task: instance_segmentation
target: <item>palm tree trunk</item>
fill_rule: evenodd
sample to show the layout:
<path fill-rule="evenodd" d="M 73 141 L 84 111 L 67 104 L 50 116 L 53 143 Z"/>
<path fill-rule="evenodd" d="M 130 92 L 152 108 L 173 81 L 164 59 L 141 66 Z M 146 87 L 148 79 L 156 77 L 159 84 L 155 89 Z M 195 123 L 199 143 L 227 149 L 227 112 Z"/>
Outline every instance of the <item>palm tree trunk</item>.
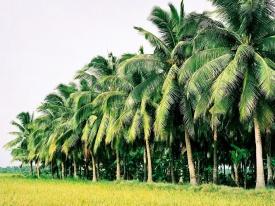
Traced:
<path fill-rule="evenodd" d="M 147 161 L 146 157 L 147 159 L 146 151 L 146 147 L 144 148 L 143 157 L 143 168 L 144 172 L 143 181 L 146 182 L 147 180 Z"/>
<path fill-rule="evenodd" d="M 96 167 L 96 175 L 98 181 L 100 175 L 99 174 L 100 170 L 99 167 L 100 163 L 98 157 L 96 157 L 95 161 L 96 165 L 95 163 Z"/>
<path fill-rule="evenodd" d="M 195 170 L 192 154 L 191 144 L 190 141 L 190 137 L 187 130 L 185 130 L 185 141 L 187 153 L 188 166 L 189 170 L 190 180 L 190 184 L 193 185 L 197 185 L 196 175 Z"/>
<path fill-rule="evenodd" d="M 56 165 L 56 172 L 57 178 L 60 178 L 59 172 L 59 168 L 57 162 Z"/>
<path fill-rule="evenodd" d="M 119 151 L 117 148 L 116 153 L 116 180 L 119 181 L 120 179 L 120 160 Z"/>
<path fill-rule="evenodd" d="M 127 173 L 126 175 L 127 172 L 126 167 L 127 163 L 126 159 L 126 155 L 124 153 L 123 158 L 123 179 L 126 180 L 127 178 Z"/>
<path fill-rule="evenodd" d="M 174 185 L 175 182 L 175 178 L 174 165 L 173 150 L 171 145 L 170 154 L 170 169 L 171 177 L 171 181 Z"/>
<path fill-rule="evenodd" d="M 89 169 L 88 160 L 86 160 L 85 165 L 85 173 L 86 179 L 89 179 Z"/>
<path fill-rule="evenodd" d="M 244 187 L 246 190 L 247 186 L 247 162 L 245 159 L 244 164 Z"/>
<path fill-rule="evenodd" d="M 238 173 L 239 169 L 238 171 L 238 166 L 235 162 L 233 165 L 234 169 L 234 178 L 236 186 L 239 187 L 240 186 L 239 183 L 239 171 Z"/>
<path fill-rule="evenodd" d="M 53 179 L 54 177 L 54 168 L 53 161 L 51 161 L 51 173 Z"/>
<path fill-rule="evenodd" d="M 266 149 L 267 165 L 267 185 L 269 186 L 273 185 L 273 177 L 271 157 L 272 146 L 271 145 L 271 133 L 270 129 L 267 129 L 266 134 L 266 142 L 265 140 L 266 145 Z"/>
<path fill-rule="evenodd" d="M 65 175 L 65 168 L 64 161 L 61 161 L 61 179 L 64 179 Z"/>
<path fill-rule="evenodd" d="M 77 164 L 74 156 L 73 165 L 73 174 L 74 178 L 77 178 Z"/>
<path fill-rule="evenodd" d="M 255 117 L 254 120 L 254 129 L 255 135 L 256 153 L 256 188 L 265 188 L 264 170 L 263 164 L 262 147 L 262 143 L 260 131 L 258 120 Z"/>
<path fill-rule="evenodd" d="M 30 164 L 30 173 L 32 177 L 33 175 L 33 163 L 32 165 L 33 161 L 31 159 Z"/>
<path fill-rule="evenodd" d="M 214 142 L 213 143 L 214 148 L 213 149 L 213 183 L 216 184 L 218 183 L 218 170 L 217 155 L 217 129 L 218 128 L 214 127 L 214 131 L 213 138 Z"/>
<path fill-rule="evenodd" d="M 40 175 L 39 162 L 37 159 L 36 164 L 36 170 L 37 176 L 39 179 Z"/>
<path fill-rule="evenodd" d="M 147 173 L 148 171 L 147 178 L 147 182 L 149 183 L 153 182 L 152 177 L 152 166 L 151 157 L 150 144 L 148 138 L 145 138 L 146 147 L 147 161 Z"/>
<path fill-rule="evenodd" d="M 96 165 L 95 158 L 93 154 L 93 152 L 91 152 L 92 164 L 92 181 L 95 182 L 97 181 L 96 169 Z"/>

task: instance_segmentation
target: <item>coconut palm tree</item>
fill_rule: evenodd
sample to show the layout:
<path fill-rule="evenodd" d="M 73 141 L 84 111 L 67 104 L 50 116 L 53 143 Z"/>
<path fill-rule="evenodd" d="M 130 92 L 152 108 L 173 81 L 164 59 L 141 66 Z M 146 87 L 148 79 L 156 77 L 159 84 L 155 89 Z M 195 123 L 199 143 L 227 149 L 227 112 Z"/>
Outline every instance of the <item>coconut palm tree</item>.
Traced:
<path fill-rule="evenodd" d="M 184 9 L 184 5 L 182 0 L 180 7 L 179 13 L 176 8 L 171 4 L 169 4 L 170 11 L 166 11 L 159 7 L 155 7 L 152 11 L 149 19 L 158 29 L 161 35 L 160 37 L 140 27 L 135 27 L 151 44 L 155 49 L 154 54 L 148 55 L 141 54 L 129 59 L 122 64 L 120 68 L 120 73 L 131 75 L 136 72 L 140 73 L 146 79 L 139 88 L 139 96 L 134 98 L 140 101 L 143 97 L 147 98 L 147 93 L 155 92 L 154 96 L 160 96 L 158 103 L 159 105 L 156 111 L 156 119 L 154 125 L 155 134 L 158 140 L 167 141 L 170 136 L 168 125 L 174 112 L 173 107 L 181 102 L 181 109 L 183 117 L 183 123 L 186 130 L 185 135 L 189 167 L 190 175 L 190 182 L 195 185 L 196 183 L 196 178 L 192 156 L 192 151 L 190 141 L 190 136 L 194 135 L 193 129 L 192 112 L 189 104 L 177 81 L 179 68 L 184 61 L 192 54 L 192 38 L 195 36 L 198 29 L 203 28 L 209 25 L 216 25 L 218 23 L 210 19 L 204 14 L 197 14 L 193 13 L 185 17 Z"/>
<path fill-rule="evenodd" d="M 8 142 L 4 147 L 7 149 L 11 149 L 11 154 L 13 158 L 13 160 L 19 161 L 23 164 L 25 163 L 29 163 L 30 165 L 30 173 L 33 174 L 33 167 L 32 162 L 33 164 L 33 159 L 29 159 L 29 153 L 30 149 L 29 147 L 29 143 L 31 140 L 31 132 L 32 134 L 31 125 L 32 123 L 34 118 L 33 117 L 29 112 L 22 112 L 17 115 L 17 121 L 12 121 L 11 124 L 16 127 L 17 127 L 17 131 L 11 132 L 10 134 L 14 135 L 16 138 Z"/>
<path fill-rule="evenodd" d="M 69 85 L 61 84 L 57 88 L 57 92 L 49 95 L 45 98 L 45 100 L 39 108 L 39 111 L 43 114 L 42 117 L 51 119 L 52 122 L 48 125 L 51 126 L 47 128 L 50 132 L 47 141 L 48 154 L 47 161 L 51 162 L 56 157 L 61 160 L 61 174 L 62 180 L 65 176 L 65 172 L 66 166 L 65 164 L 70 147 L 76 142 L 78 138 L 73 129 L 72 128 L 72 118 L 74 114 L 73 102 L 70 97 L 73 93 L 77 91 L 76 86 L 73 84 Z M 73 172 L 76 173 L 76 171 Z"/>
<path fill-rule="evenodd" d="M 105 137 L 105 143 L 108 144 L 112 142 L 115 148 L 117 167 L 117 172 L 116 176 L 118 181 L 120 178 L 120 159 L 119 148 L 122 136 L 121 133 L 114 136 L 114 133 L 110 131 L 124 106 L 124 102 L 129 92 L 132 87 L 130 83 L 116 75 L 118 64 L 133 56 L 130 54 L 124 54 L 119 60 L 110 53 L 107 60 L 103 57 L 97 57 L 93 59 L 87 67 L 82 70 L 76 78 L 82 80 L 87 80 L 90 84 L 88 91 L 79 95 L 80 98 L 85 99 L 86 103 L 80 107 L 75 116 L 75 121 L 76 125 L 80 125 L 82 122 L 86 122 L 82 134 L 82 140 L 86 148 L 90 148 L 89 152 L 92 158 L 93 168 L 93 180 L 96 181 L 95 165 L 94 156 L 104 139 Z"/>
<path fill-rule="evenodd" d="M 273 99 L 275 94 L 274 81 L 274 48 L 274 34 L 275 30 L 274 23 L 274 4 L 270 1 L 231 1 L 212 0 L 213 4 L 217 7 L 217 11 L 222 21 L 225 22 L 226 27 L 218 26 L 211 26 L 204 29 L 198 34 L 194 41 L 194 55 L 188 60 L 187 60 L 182 68 L 181 78 L 189 81 L 187 88 L 190 95 L 196 96 L 197 105 L 197 109 L 203 111 L 202 105 L 208 105 L 213 118 L 214 136 L 216 135 L 218 120 L 219 116 L 228 112 L 235 104 L 239 105 L 239 115 L 242 122 L 253 121 L 255 138 L 257 171 L 256 188 L 260 188 L 265 187 L 262 151 L 261 129 L 265 130 L 267 126 L 271 124 L 273 116 L 269 101 Z"/>

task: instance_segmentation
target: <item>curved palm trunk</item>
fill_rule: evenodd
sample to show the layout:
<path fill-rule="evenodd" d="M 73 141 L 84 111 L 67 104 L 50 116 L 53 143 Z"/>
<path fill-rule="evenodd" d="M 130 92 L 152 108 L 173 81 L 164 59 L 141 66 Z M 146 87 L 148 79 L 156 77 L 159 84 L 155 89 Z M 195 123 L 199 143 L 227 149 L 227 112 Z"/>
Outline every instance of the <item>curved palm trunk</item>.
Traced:
<path fill-rule="evenodd" d="M 147 171 L 148 173 L 147 178 L 147 182 L 149 183 L 153 182 L 152 177 L 152 166 L 151 157 L 150 144 L 148 138 L 145 138 L 146 147 L 147 161 Z"/>
<path fill-rule="evenodd" d="M 93 152 L 91 152 L 92 164 L 92 181 L 95 182 L 97 181 L 96 168 L 96 163 L 95 158 Z"/>
<path fill-rule="evenodd" d="M 217 129 L 216 127 L 214 128 L 213 141 L 214 139 L 213 144 L 213 148 L 214 146 L 213 151 L 213 183 L 216 184 L 218 183 L 218 169 L 217 154 Z"/>
<path fill-rule="evenodd" d="M 267 129 L 266 134 L 266 142 L 265 140 L 266 146 L 266 150 L 267 166 L 267 185 L 269 186 L 273 185 L 273 174 L 272 170 L 271 153 L 272 149 L 271 144 L 271 133 L 270 129 Z"/>
<path fill-rule="evenodd" d="M 197 182 L 196 177 L 194 164 L 192 154 L 191 144 L 190 141 L 190 137 L 187 130 L 185 130 L 185 141 L 187 153 L 188 166 L 189 170 L 190 180 L 190 184 L 193 185 L 197 185 Z"/>
<path fill-rule="evenodd" d="M 117 148 L 116 153 L 116 180 L 119 181 L 121 177 L 120 176 L 120 172 L 121 174 L 120 169 L 120 160 L 119 151 Z"/>
<path fill-rule="evenodd" d="M 265 188 L 264 171 L 263 163 L 262 150 L 262 143 L 260 131 L 258 120 L 255 117 L 254 120 L 254 129 L 255 135 L 256 153 L 256 188 Z"/>

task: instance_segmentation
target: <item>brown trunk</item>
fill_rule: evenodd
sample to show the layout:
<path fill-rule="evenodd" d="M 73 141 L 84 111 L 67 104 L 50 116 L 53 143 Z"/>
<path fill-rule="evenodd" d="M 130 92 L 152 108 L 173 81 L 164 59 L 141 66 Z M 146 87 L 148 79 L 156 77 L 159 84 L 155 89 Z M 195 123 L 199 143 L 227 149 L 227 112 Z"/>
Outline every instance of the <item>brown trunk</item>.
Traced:
<path fill-rule="evenodd" d="M 239 178 L 238 165 L 234 163 L 233 165 L 234 169 L 234 180 L 237 187 L 241 186 L 239 184 Z"/>
<path fill-rule="evenodd" d="M 213 182 L 214 184 L 218 184 L 218 170 L 217 155 L 217 129 L 215 126 L 214 130 L 213 139 L 213 148 L 214 146 L 213 151 Z"/>
<path fill-rule="evenodd" d="M 148 173 L 147 178 L 148 176 L 147 181 L 149 183 L 153 182 L 152 177 L 152 166 L 151 157 L 150 144 L 148 139 L 146 137 L 145 140 L 146 146 L 147 162 L 147 167 L 148 165 L 147 169 Z"/>
<path fill-rule="evenodd" d="M 119 181 L 120 179 L 120 160 L 119 151 L 117 148 L 116 153 L 116 180 Z"/>
<path fill-rule="evenodd" d="M 264 170 L 263 164 L 262 147 L 262 143 L 260 131 L 258 120 L 255 117 L 254 120 L 254 127 L 255 135 L 256 153 L 256 188 L 265 188 Z"/>
<path fill-rule="evenodd" d="M 188 166 L 189 170 L 190 180 L 190 184 L 193 185 L 197 185 L 197 182 L 196 177 L 194 164 L 192 154 L 191 144 L 190 141 L 190 137 L 187 130 L 185 130 L 185 141 L 187 153 Z"/>
<path fill-rule="evenodd" d="M 93 154 L 93 152 L 91 152 L 92 164 L 92 181 L 95 182 L 97 181 L 96 169 L 96 165 L 95 158 Z"/>
<path fill-rule="evenodd" d="M 143 159 L 143 164 L 144 174 L 143 181 L 146 182 L 147 180 L 147 161 L 146 157 L 147 159 L 146 151 L 146 147 L 144 148 Z"/>
<path fill-rule="evenodd" d="M 266 134 L 266 142 L 265 140 L 266 145 L 266 149 L 267 165 L 267 184 L 268 186 L 272 186 L 273 184 L 273 177 L 271 157 L 272 146 L 271 145 L 271 133 L 270 129 L 267 129 Z"/>

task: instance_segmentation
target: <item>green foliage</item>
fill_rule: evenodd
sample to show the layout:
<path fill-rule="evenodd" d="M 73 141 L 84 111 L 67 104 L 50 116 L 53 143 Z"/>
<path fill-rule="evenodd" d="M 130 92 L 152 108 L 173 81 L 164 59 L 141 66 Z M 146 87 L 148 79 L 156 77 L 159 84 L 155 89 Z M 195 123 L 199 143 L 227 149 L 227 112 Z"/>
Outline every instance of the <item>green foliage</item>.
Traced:
<path fill-rule="evenodd" d="M 183 0 L 178 9 L 171 3 L 166 11 L 158 6 L 153 8 L 148 20 L 159 30 L 157 35 L 141 27 L 134 27 L 152 45 L 154 53 L 145 53 L 142 46 L 138 53 L 127 53 L 117 57 L 110 53 L 106 56 L 97 56 L 76 73 L 74 81 L 68 84 L 60 84 L 44 100 L 37 110 L 37 117 L 25 112 L 18 114 L 17 120 L 10 123 L 18 129 L 11 133 L 16 137 L 4 146 L 10 150 L 14 160 L 30 165 L 30 170 L 35 163 L 37 176 L 39 176 L 39 169 L 50 170 L 53 177 L 64 177 L 72 176 L 81 178 L 106 179 L 111 180 L 115 178 L 115 170 L 122 173 L 124 179 L 146 181 L 151 172 L 154 180 L 180 182 L 187 181 L 191 178 L 191 182 L 206 183 L 213 181 L 217 164 L 219 169 L 217 176 L 222 178 L 221 183 L 232 185 L 231 170 L 234 164 L 244 164 L 239 168 L 241 186 L 254 187 L 255 168 L 265 155 L 274 156 L 273 150 L 262 149 L 261 141 L 254 142 L 253 138 L 257 137 L 267 144 L 274 144 L 273 140 L 269 143 L 265 136 L 269 131 L 274 135 L 275 65 L 275 41 L 274 2 L 267 0 L 248 1 L 230 0 L 210 0 L 216 8 L 217 17 L 212 20 L 210 13 L 196 14 L 197 13 L 185 14 Z M 199 192 L 215 193 L 219 191 L 218 187 L 211 185 L 196 187 Z M 264 166 L 274 170 L 268 161 Z M 256 165 L 254 155 L 258 156 Z M 253 147 L 256 142 L 256 151 Z"/>

